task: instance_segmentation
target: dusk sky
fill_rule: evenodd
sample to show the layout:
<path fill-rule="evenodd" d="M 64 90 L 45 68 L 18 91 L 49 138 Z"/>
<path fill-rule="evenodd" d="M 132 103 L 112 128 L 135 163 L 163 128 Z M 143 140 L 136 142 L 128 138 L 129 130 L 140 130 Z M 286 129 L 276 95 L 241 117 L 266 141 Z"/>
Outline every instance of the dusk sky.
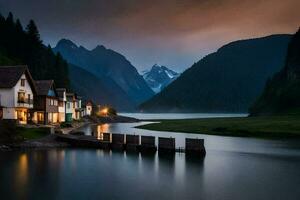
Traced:
<path fill-rule="evenodd" d="M 113 0 L 109 1 L 97 0 L 0 0 L 0 11 L 3 15 L 7 15 L 9 11 L 13 12 L 14 16 L 20 18 L 23 24 L 27 23 L 29 19 L 34 19 L 38 26 L 44 43 L 53 46 L 62 38 L 72 39 L 77 45 L 82 45 L 90 49 L 99 44 L 119 52 L 126 56 L 129 61 L 140 71 L 151 66 L 156 63 L 164 65 L 180 72 L 189 67 L 204 56 L 231 41 L 280 33 L 295 33 L 300 25 L 300 0 L 294 0 L 189 0 Z"/>

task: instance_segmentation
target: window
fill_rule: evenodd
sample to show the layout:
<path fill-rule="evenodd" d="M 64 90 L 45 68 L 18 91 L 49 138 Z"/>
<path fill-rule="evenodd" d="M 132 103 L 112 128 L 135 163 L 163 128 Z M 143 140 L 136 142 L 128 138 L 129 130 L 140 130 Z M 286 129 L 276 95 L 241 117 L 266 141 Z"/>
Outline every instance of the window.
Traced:
<path fill-rule="evenodd" d="M 23 92 L 18 92 L 18 102 L 21 103 L 25 103 L 25 93 Z"/>
<path fill-rule="evenodd" d="M 21 79 L 21 86 L 23 86 L 24 88 L 25 84 L 25 79 Z"/>
<path fill-rule="evenodd" d="M 63 107 L 64 105 L 63 101 L 59 101 L 58 104 L 59 107 Z"/>
<path fill-rule="evenodd" d="M 37 115 L 38 122 L 44 122 L 44 114 L 39 112 Z"/>
<path fill-rule="evenodd" d="M 53 100 L 53 102 L 54 104 L 52 105 L 57 106 L 58 105 L 58 101 L 57 100 Z"/>
<path fill-rule="evenodd" d="M 67 108 L 70 109 L 70 103 L 68 101 L 67 106 Z"/>

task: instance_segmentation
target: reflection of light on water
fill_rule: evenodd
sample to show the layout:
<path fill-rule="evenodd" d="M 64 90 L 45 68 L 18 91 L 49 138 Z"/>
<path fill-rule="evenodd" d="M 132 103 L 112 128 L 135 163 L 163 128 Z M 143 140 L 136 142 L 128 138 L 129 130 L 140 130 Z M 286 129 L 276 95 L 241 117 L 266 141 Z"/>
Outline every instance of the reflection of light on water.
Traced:
<path fill-rule="evenodd" d="M 24 183 L 27 179 L 28 165 L 28 159 L 27 154 L 23 154 L 20 156 L 19 163 L 19 175 L 20 175 L 19 177 L 20 181 Z"/>
<path fill-rule="evenodd" d="M 18 163 L 17 161 L 17 166 L 15 176 L 15 180 L 16 186 L 15 190 L 18 191 L 17 195 L 19 196 L 18 199 L 25 199 L 26 191 L 27 187 L 28 175 L 28 159 L 27 154 L 22 154 L 19 158 Z"/>
<path fill-rule="evenodd" d="M 107 133 L 109 129 L 109 124 L 101 124 L 103 125 L 98 125 L 97 128 L 97 139 L 99 140 L 103 140 L 103 133 Z"/>

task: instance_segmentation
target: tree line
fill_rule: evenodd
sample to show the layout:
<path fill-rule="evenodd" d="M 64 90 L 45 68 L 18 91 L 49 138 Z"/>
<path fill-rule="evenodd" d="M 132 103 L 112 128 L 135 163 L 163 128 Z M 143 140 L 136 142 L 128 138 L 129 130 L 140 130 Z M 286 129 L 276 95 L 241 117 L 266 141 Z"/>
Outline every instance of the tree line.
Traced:
<path fill-rule="evenodd" d="M 41 39 L 38 29 L 34 21 L 30 20 L 26 27 L 24 29 L 19 19 L 14 19 L 13 13 L 9 13 L 6 18 L 0 14 L 0 65 L 26 65 L 28 66 L 33 78 L 36 80 L 49 79 L 53 79 L 55 82 L 57 87 L 64 87 L 69 89 L 70 85 L 68 68 L 68 64 L 62 57 L 59 53 L 54 53 L 52 50 L 50 45 L 46 46 Z"/>

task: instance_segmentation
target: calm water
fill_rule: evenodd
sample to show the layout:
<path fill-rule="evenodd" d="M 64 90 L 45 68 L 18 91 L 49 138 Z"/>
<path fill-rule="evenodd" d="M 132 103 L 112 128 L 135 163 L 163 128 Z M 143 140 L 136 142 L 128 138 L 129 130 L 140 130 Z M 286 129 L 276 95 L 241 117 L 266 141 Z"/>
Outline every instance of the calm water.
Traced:
<path fill-rule="evenodd" d="M 225 114 L 219 113 L 221 114 L 202 113 L 121 113 L 121 115 L 123 115 L 140 119 L 182 119 L 199 118 L 226 117 L 243 117 L 249 115 L 247 114 Z"/>
<path fill-rule="evenodd" d="M 270 140 L 224 137 L 149 131 L 131 128 L 139 123 L 130 124 L 129 123 L 98 126 L 88 126 L 81 128 L 88 134 L 95 133 L 97 136 L 97 131 L 120 132 L 130 134 L 139 134 L 172 137 L 176 137 L 177 146 L 182 146 L 185 137 L 193 137 L 204 138 L 207 154 L 204 159 L 187 157 L 183 154 L 177 153 L 173 156 L 132 154 L 117 152 L 106 152 L 101 150 L 87 149 L 72 149 L 6 152 L 0 154 L 0 199 L 142 199 L 218 199 L 223 200 L 264 199 L 293 199 L 298 200 L 300 195 L 300 141 L 284 140 Z"/>

